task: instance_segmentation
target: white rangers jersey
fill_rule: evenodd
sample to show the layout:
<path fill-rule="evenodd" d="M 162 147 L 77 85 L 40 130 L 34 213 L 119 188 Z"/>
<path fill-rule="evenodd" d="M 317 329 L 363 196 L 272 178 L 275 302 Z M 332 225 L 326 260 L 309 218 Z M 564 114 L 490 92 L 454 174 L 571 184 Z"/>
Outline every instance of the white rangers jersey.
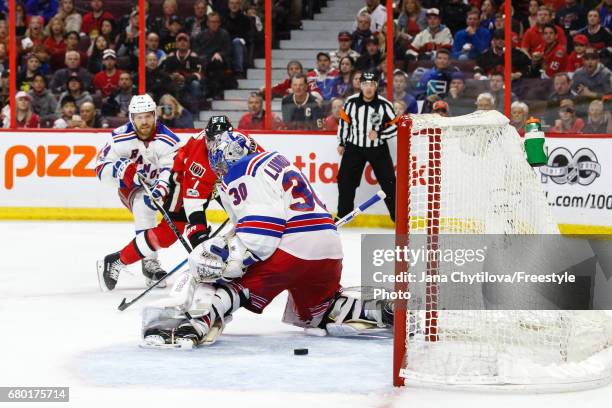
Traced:
<path fill-rule="evenodd" d="M 98 156 L 96 168 L 97 177 L 103 181 L 113 183 L 119 187 L 123 187 L 120 180 L 114 177 L 114 162 L 121 158 L 126 158 L 138 164 L 138 170 L 145 174 L 146 178 L 151 184 L 159 178 L 169 183 L 174 158 L 180 146 L 180 139 L 169 129 L 165 125 L 158 123 L 154 134 L 150 141 L 144 142 L 138 138 L 131 123 L 128 123 L 112 131 L 111 140 L 103 147 Z"/>
<path fill-rule="evenodd" d="M 236 234 L 252 254 L 260 260 L 265 260 L 278 249 L 298 258 L 307 260 L 330 259 L 339 259 L 343 257 L 341 242 L 332 217 L 303 174 L 283 156 L 276 152 L 262 152 L 246 156 L 231 166 L 220 187 L 220 195 L 223 205 L 235 227 Z"/>

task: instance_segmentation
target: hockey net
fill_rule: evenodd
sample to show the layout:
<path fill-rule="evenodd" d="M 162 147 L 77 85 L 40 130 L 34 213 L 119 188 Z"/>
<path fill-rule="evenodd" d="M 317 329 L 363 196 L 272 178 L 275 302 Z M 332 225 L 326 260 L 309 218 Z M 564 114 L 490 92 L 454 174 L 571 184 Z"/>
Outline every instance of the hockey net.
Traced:
<path fill-rule="evenodd" d="M 456 388 L 529 389 L 551 391 L 565 391 L 595 387 L 607 383 L 611 374 L 612 323 L 608 313 L 599 311 L 537 310 L 537 298 L 527 297 L 525 310 L 488 310 L 483 306 L 481 289 L 475 284 L 468 291 L 430 284 L 418 285 L 398 283 L 395 290 L 408 290 L 412 297 L 410 305 L 419 304 L 408 311 L 406 302 L 395 305 L 394 385 L 452 386 Z M 443 118 L 437 115 L 401 116 L 398 133 L 396 245 L 410 245 L 415 234 L 425 234 L 428 249 L 440 249 L 445 234 L 559 234 L 534 170 L 527 163 L 521 139 L 506 117 L 495 111 L 482 111 L 461 117 Z M 444 310 L 450 299 L 455 303 L 465 300 L 475 310 Z M 437 262 L 428 262 L 427 274 L 448 274 Z M 398 262 L 395 273 L 408 270 L 408 265 Z"/>

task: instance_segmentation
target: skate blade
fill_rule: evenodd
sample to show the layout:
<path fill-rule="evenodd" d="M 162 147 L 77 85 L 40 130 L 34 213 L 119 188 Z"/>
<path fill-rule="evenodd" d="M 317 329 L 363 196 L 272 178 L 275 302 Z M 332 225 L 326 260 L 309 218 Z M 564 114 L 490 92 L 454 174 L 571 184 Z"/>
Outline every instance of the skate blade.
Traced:
<path fill-rule="evenodd" d="M 104 279 L 103 272 L 104 274 L 104 260 L 98 260 L 96 263 L 99 287 L 102 292 L 107 292 L 111 290 L 106 286 Z"/>
<path fill-rule="evenodd" d="M 335 337 L 349 337 L 372 338 L 380 339 L 381 338 L 389 338 L 393 336 L 392 330 L 388 328 L 380 328 L 375 324 L 368 322 L 357 320 L 351 320 L 340 323 L 327 323 L 326 328 L 328 335 Z"/>
<path fill-rule="evenodd" d="M 189 343 L 179 344 L 153 344 L 147 343 L 143 341 L 139 345 L 140 348 L 147 349 L 170 350 L 182 350 L 180 351 L 192 350 L 194 349 L 193 342 L 191 342 L 191 346 Z"/>

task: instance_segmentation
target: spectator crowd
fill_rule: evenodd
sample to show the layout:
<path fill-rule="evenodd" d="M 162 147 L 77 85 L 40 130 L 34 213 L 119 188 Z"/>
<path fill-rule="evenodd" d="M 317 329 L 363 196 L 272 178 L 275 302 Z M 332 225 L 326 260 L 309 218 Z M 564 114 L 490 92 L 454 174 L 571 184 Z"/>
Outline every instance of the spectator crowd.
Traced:
<path fill-rule="evenodd" d="M 306 73 L 298 61 L 291 61 L 287 67 L 288 79 L 272 87 L 272 97 L 282 97 L 282 126 L 291 129 L 315 129 L 336 130 L 338 105 L 346 98 L 359 90 L 359 78 L 363 72 L 375 72 L 380 79 L 379 90 L 386 97 L 386 81 L 392 81 L 392 100 L 396 113 L 437 113 L 447 116 L 459 116 L 478 110 L 498 110 L 505 113 L 505 4 L 489 0 L 398 0 L 393 2 L 393 39 L 387 39 L 387 11 L 383 0 L 365 0 L 362 8 L 356 14 L 352 32 L 344 31 L 338 33 L 338 49 L 330 53 L 316 52 L 316 68 Z M 610 65 L 612 46 L 612 0 L 595 1 L 561 0 L 519 0 L 512 3 L 511 34 L 511 122 L 522 132 L 527 119 L 532 116 L 540 118 L 545 130 L 558 132 L 587 133 L 611 133 L 612 129 L 610 102 L 612 90 Z M 386 54 L 392 51 L 394 72 L 387 72 Z"/>
<path fill-rule="evenodd" d="M 158 118 L 173 128 L 192 128 L 200 111 L 211 109 L 212 101 L 224 98 L 224 90 L 235 89 L 257 57 L 264 57 L 264 0 L 197 0 L 189 3 L 175 0 L 145 0 L 145 61 L 139 61 L 140 12 L 117 0 L 51 0 L 43 2 L 26 0 L 17 2 L 15 25 L 18 38 L 14 48 L 8 42 L 7 1 L 0 2 L 0 64 L 3 125 L 10 123 L 8 80 L 9 52 L 16 51 L 17 65 L 16 121 L 19 127 L 87 128 L 113 127 L 126 121 L 128 101 L 137 91 L 139 63 L 145 64 L 146 88 L 159 105 Z M 384 0 L 355 0 L 355 20 L 350 30 L 335 32 L 338 49 L 313 51 L 313 70 L 306 70 L 298 60 L 287 63 L 287 79 L 271 85 L 272 98 L 280 98 L 281 115 L 270 113 L 272 129 L 336 130 L 343 101 L 360 90 L 359 79 L 364 72 L 376 72 L 381 96 L 386 96 L 387 81 L 391 81 L 393 105 L 396 113 L 436 113 L 453 117 L 479 110 L 495 109 L 505 113 L 505 5 L 496 0 L 393 0 L 393 22 L 388 22 Z M 539 117 L 546 131 L 581 133 L 611 133 L 612 0 L 516 0 L 512 2 L 511 122 L 521 131 L 530 116 Z M 273 5 L 273 43 L 275 47 L 330 0 L 274 0 Z M 244 129 L 264 129 L 266 120 L 263 88 L 249 93 L 247 109 L 238 126 Z M 394 72 L 387 72 L 386 55 L 392 51 Z M 388 23 L 392 23 L 392 38 L 386 37 Z"/>
<path fill-rule="evenodd" d="M 9 44 L 8 1 L 0 1 L 0 64 L 3 127 L 10 125 L 9 90 L 9 50 L 15 50 L 17 92 L 15 109 L 18 127 L 45 127 L 68 128 L 109 127 L 125 122 L 130 98 L 137 92 L 139 59 L 140 16 L 137 2 L 123 2 L 119 0 L 54 0 L 44 1 L 18 0 L 15 7 L 15 28 L 17 36 L 14 47 Z M 194 118 L 202 110 L 209 109 L 212 101 L 223 98 L 224 91 L 236 87 L 237 79 L 244 78 L 247 69 L 252 66 L 254 58 L 263 56 L 264 39 L 263 28 L 264 2 L 255 0 L 197 0 L 193 1 L 161 0 L 146 0 L 145 5 L 145 71 L 146 89 L 160 105 L 158 115 L 162 122 L 177 127 L 194 128 Z M 300 28 L 302 13 L 297 14 L 291 1 L 275 1 L 274 39 L 287 38 L 289 30 Z"/>

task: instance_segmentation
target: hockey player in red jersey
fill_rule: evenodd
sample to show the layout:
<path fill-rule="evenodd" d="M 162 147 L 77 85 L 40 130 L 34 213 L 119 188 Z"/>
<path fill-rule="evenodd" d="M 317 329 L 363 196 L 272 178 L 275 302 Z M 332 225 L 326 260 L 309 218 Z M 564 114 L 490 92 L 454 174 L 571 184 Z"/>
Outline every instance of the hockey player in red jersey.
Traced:
<path fill-rule="evenodd" d="M 145 346 L 162 348 L 213 343 L 233 314 L 240 306 L 259 314 L 282 291 L 287 290 L 290 294 L 283 321 L 298 326 L 340 335 L 355 334 L 366 326 L 370 328 L 387 327 L 393 317 L 386 303 L 373 301 L 368 305 L 357 297 L 344 296 L 340 283 L 343 253 L 339 235 L 332 217 L 303 174 L 282 155 L 276 152 L 256 152 L 249 140 L 242 135 L 227 131 L 221 137 L 209 145 L 209 161 L 212 169 L 220 179 L 219 197 L 235 229 L 228 235 L 207 240 L 193 250 L 189 257 L 190 270 L 176 281 L 167 302 L 145 309 L 143 333 Z"/>
<path fill-rule="evenodd" d="M 213 192 L 217 178 L 208 163 L 206 143 L 206 138 L 214 138 L 226 131 L 232 129 L 231 124 L 226 116 L 213 116 L 204 131 L 192 138 L 177 152 L 173 162 L 171 175 L 168 179 L 168 193 L 163 205 L 178 229 L 182 232 L 186 229 L 187 236 L 192 246 L 197 246 L 208 237 L 208 229 L 205 213 L 210 197 Z M 178 239 L 166 221 L 162 220 L 159 225 L 142 231 L 120 251 L 106 256 L 103 261 L 98 261 L 98 269 L 100 277 L 100 284 L 103 289 L 111 290 L 115 287 L 119 274 L 127 265 L 132 264 L 148 256 L 161 248 L 168 248 Z M 165 275 L 161 274 L 152 277 L 151 281 L 160 279 Z"/>

